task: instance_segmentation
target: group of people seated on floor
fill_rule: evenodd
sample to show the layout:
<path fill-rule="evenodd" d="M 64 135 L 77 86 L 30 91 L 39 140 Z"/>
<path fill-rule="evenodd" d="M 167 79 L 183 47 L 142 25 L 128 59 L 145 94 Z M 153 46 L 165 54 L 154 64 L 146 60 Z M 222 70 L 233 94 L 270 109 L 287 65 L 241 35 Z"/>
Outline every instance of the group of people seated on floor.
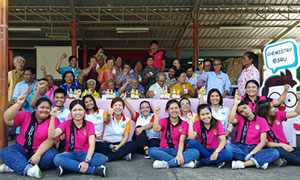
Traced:
<path fill-rule="evenodd" d="M 192 104 L 188 98 L 183 98 L 179 100 L 171 99 L 166 102 L 165 110 L 169 115 L 159 119 L 161 108 L 158 104 L 153 111 L 149 102 L 145 100 L 140 103 L 139 109 L 135 110 L 127 100 L 125 92 L 111 100 L 110 107 L 106 112 L 97 106 L 95 98 L 90 94 L 84 96 L 81 101 L 79 94 L 70 104 L 69 110 L 64 106 L 67 96 L 66 92 L 63 88 L 59 88 L 54 91 L 52 100 L 44 97 L 39 98 L 34 102 L 33 112 L 20 110 L 26 102 L 26 95 L 21 95 L 17 98 L 17 102 L 5 111 L 4 120 L 8 126 L 21 127 L 15 144 L 7 147 L 1 151 L 0 156 L 3 163 L 0 167 L 0 172 L 15 172 L 22 175 L 38 178 L 42 178 L 41 170 L 56 169 L 58 176 L 71 172 L 78 172 L 84 174 L 91 174 L 106 177 L 106 162 L 123 159 L 130 161 L 135 153 L 142 153 L 146 159 L 154 159 L 153 168 L 157 169 L 174 167 L 195 168 L 203 166 L 214 165 L 218 168 L 222 168 L 226 162 L 231 162 L 232 169 L 242 169 L 249 166 L 265 169 L 273 162 L 279 166 L 292 165 L 300 165 L 300 148 L 290 146 L 284 134 L 282 122 L 289 118 L 300 115 L 300 93 L 297 92 L 298 104 L 295 110 L 290 112 L 276 111 L 275 107 L 282 103 L 290 87 L 285 85 L 283 93 L 279 99 L 269 99 L 263 96 L 258 96 L 259 86 L 257 80 L 249 80 L 245 87 L 246 95 L 242 97 L 236 95 L 234 104 L 231 109 L 223 105 L 223 98 L 221 92 L 217 89 L 211 89 L 207 95 L 207 104 L 203 104 L 206 93 L 204 87 L 200 89 L 199 104 Z M 45 91 L 39 80 L 36 91 L 40 94 Z M 235 127 L 236 133 L 235 141 L 231 140 L 233 127 Z M 123 115 L 125 107 L 130 112 L 130 116 Z M 197 112 L 191 112 L 191 106 L 197 106 Z M 129 133 L 133 132 L 132 138 Z"/>
<path fill-rule="evenodd" d="M 236 96 L 233 107 L 227 107 L 223 105 L 223 100 L 229 91 L 230 82 L 227 74 L 222 72 L 222 61 L 218 59 L 208 60 L 199 64 L 198 71 L 194 71 L 193 66 L 187 66 L 184 70 L 180 65 L 180 60 L 175 59 L 167 73 L 162 72 L 165 68 L 165 60 L 163 52 L 158 50 L 158 42 L 150 42 L 150 50 L 146 57 L 146 68 L 141 61 L 136 61 L 132 67 L 130 61 L 123 62 L 121 57 L 112 58 L 104 56 L 104 51 L 101 46 L 96 54 L 89 61 L 89 67 L 82 70 L 77 67 L 77 59 L 74 55 L 69 57 L 70 67 L 59 67 L 67 54 L 62 55 L 57 64 L 56 69 L 62 75 L 64 83 L 59 87 L 54 85 L 52 76 L 47 74 L 45 66 L 40 67 L 45 78 L 35 81 L 35 69 L 30 67 L 24 69 L 25 59 L 20 56 L 14 58 L 15 70 L 9 71 L 9 101 L 10 107 L 4 112 L 4 120 L 7 125 L 17 129 L 17 135 L 16 144 L 8 146 L 1 151 L 0 156 L 3 163 L 0 167 L 0 172 L 15 172 L 22 175 L 38 178 L 42 178 L 42 171 L 55 168 L 58 176 L 71 172 L 78 172 L 84 174 L 91 174 L 106 177 L 106 162 L 123 159 L 130 161 L 135 153 L 143 154 L 145 158 L 154 160 L 153 165 L 155 169 L 176 167 L 193 168 L 215 164 L 217 168 L 222 168 L 226 162 L 231 162 L 232 169 L 241 169 L 249 166 L 264 169 L 272 162 L 280 166 L 288 164 L 300 165 L 300 148 L 290 146 L 284 134 L 282 122 L 289 118 L 297 117 L 300 113 L 300 93 L 297 93 L 298 104 L 295 110 L 290 112 L 276 111 L 276 107 L 283 102 L 289 89 L 289 85 L 284 85 L 284 91 L 278 99 L 269 99 L 263 96 L 259 96 L 259 75 L 252 63 L 258 58 L 252 53 L 245 53 L 243 60 L 244 69 L 239 78 L 239 82 L 243 83 L 248 78 L 243 88 L 238 90 L 245 95 Z M 153 111 L 151 103 L 146 99 L 140 102 L 139 109 L 134 109 L 127 99 L 132 90 L 137 90 L 140 98 L 160 98 L 161 92 L 179 92 L 179 99 L 170 97 L 168 101 L 163 101 L 166 105 L 164 110 L 158 104 Z M 97 105 L 96 99 L 111 92 L 115 95 L 110 102 L 110 107 L 105 111 Z M 198 92 L 199 102 L 193 105 L 189 98 L 196 97 Z M 69 107 L 64 106 L 67 98 L 73 99 Z M 168 117 L 159 117 L 162 110 L 167 112 Z M 197 106 L 197 112 L 191 112 L 191 106 Z M 129 110 L 130 116 L 124 114 L 125 107 Z M 253 69 L 255 75 L 248 76 Z M 204 105 L 204 96 L 208 98 Z M 236 130 L 236 137 L 231 131 Z"/>

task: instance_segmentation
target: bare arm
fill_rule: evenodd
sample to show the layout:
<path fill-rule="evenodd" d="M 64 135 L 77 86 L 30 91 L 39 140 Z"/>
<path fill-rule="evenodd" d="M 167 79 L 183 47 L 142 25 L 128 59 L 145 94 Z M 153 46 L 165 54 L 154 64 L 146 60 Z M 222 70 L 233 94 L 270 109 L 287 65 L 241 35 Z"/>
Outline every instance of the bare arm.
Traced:
<path fill-rule="evenodd" d="M 92 64 L 91 65 L 83 70 L 83 76 L 88 76 L 93 67 Z"/>
<path fill-rule="evenodd" d="M 122 85 L 119 89 L 118 91 L 120 95 L 121 94 L 125 91 L 126 86 L 130 83 L 128 81 Z"/>
<path fill-rule="evenodd" d="M 195 139 L 197 135 L 197 132 L 194 131 L 193 126 L 193 121 L 189 120 L 189 124 L 188 135 L 189 139 Z"/>
<path fill-rule="evenodd" d="M 83 85 L 83 81 L 82 70 L 80 69 L 79 68 L 78 73 L 79 73 L 78 80 L 81 85 Z"/>
<path fill-rule="evenodd" d="M 266 144 L 266 138 L 267 136 L 265 131 L 263 134 L 262 132 L 260 136 L 260 140 L 259 144 L 255 145 L 257 146 L 249 153 L 255 155 L 256 153 L 263 149 L 263 148 Z"/>
<path fill-rule="evenodd" d="M 104 70 L 106 69 L 102 69 L 102 70 L 98 76 L 98 81 L 101 85 L 103 82 Z"/>
<path fill-rule="evenodd" d="M 285 99 L 289 88 L 290 88 L 290 85 L 286 84 L 284 86 L 284 90 L 280 97 L 279 98 L 274 100 L 273 103 L 274 106 L 277 107 L 284 102 Z"/>
<path fill-rule="evenodd" d="M 40 156 L 41 156 L 48 150 L 52 147 L 54 146 L 54 144 L 55 140 L 50 138 L 47 138 L 46 140 L 41 143 L 35 154 L 39 155 Z"/>
<path fill-rule="evenodd" d="M 225 90 L 222 96 L 222 98 L 226 98 L 224 97 L 229 93 L 227 92 L 229 91 Z"/>
<path fill-rule="evenodd" d="M 153 126 L 153 131 L 156 132 L 160 132 L 161 130 L 161 126 L 160 126 L 158 121 L 160 109 L 160 106 L 159 105 L 155 107 L 155 114 Z"/>
<path fill-rule="evenodd" d="M 113 109 L 111 108 L 109 108 L 106 114 L 106 120 L 105 118 L 106 123 L 108 123 L 112 120 L 111 119 L 113 113 Z"/>
<path fill-rule="evenodd" d="M 54 123 L 55 117 L 59 110 L 58 111 L 58 107 L 55 107 L 52 109 L 52 113 L 48 129 L 48 138 L 54 138 L 62 134 L 64 132 L 59 128 L 55 128 Z"/>
<path fill-rule="evenodd" d="M 4 113 L 4 119 L 5 123 L 9 126 L 13 126 L 14 124 L 14 118 L 18 112 L 19 110 L 23 105 L 25 101 L 27 96 L 23 95 L 22 95 L 17 98 L 17 102 L 6 110 Z"/>
<path fill-rule="evenodd" d="M 67 54 L 66 56 L 66 52 L 65 54 L 64 52 L 58 61 L 56 65 L 56 68 L 55 68 L 58 73 L 61 73 L 60 68 L 62 62 L 65 57 L 66 59 Z"/>
<path fill-rule="evenodd" d="M 166 63 L 166 60 L 162 60 L 162 65 L 161 72 L 164 72 L 165 67 Z"/>
<path fill-rule="evenodd" d="M 47 74 L 45 66 L 41 65 L 40 68 L 43 73 L 43 78 L 47 79 Z"/>
<path fill-rule="evenodd" d="M 94 153 L 95 147 L 95 135 L 90 135 L 89 138 L 89 146 L 88 151 L 86 157 L 87 159 L 91 160 L 92 157 Z"/>
<path fill-rule="evenodd" d="M 294 111 L 286 112 L 286 117 L 287 119 L 295 117 L 299 115 L 300 113 L 300 92 L 297 92 L 297 98 L 298 102 L 297 106 Z"/>
<path fill-rule="evenodd" d="M 223 150 L 226 144 L 226 139 L 225 135 L 221 135 L 220 137 L 219 135 L 220 143 L 219 141 L 219 145 L 215 150 L 215 152 L 219 153 L 220 152 Z"/>
<path fill-rule="evenodd" d="M 136 112 L 130 104 L 130 102 L 129 104 L 127 100 L 126 99 L 126 94 L 122 94 L 121 97 L 123 100 L 125 104 L 125 105 L 129 111 L 131 116 L 131 119 L 135 119 L 136 117 Z"/>
<path fill-rule="evenodd" d="M 229 123 L 233 124 L 237 124 L 237 122 L 238 122 L 236 118 L 235 119 L 238 104 L 241 102 L 241 98 L 239 97 L 235 97 L 235 102 L 230 113 L 229 118 Z"/>

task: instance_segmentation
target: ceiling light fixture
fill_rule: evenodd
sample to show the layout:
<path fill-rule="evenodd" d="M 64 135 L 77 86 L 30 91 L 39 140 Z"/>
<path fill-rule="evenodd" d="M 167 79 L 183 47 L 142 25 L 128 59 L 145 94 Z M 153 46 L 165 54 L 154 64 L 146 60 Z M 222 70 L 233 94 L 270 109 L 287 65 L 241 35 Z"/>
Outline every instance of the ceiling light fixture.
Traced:
<path fill-rule="evenodd" d="M 248 31 L 253 29 L 253 27 L 251 26 L 221 26 L 220 28 L 219 26 L 219 31 L 222 32 L 243 32 Z"/>
<path fill-rule="evenodd" d="M 119 33 L 144 33 L 149 31 L 149 28 L 141 27 L 127 27 L 129 28 L 125 27 L 127 28 L 116 28 L 116 32 Z"/>

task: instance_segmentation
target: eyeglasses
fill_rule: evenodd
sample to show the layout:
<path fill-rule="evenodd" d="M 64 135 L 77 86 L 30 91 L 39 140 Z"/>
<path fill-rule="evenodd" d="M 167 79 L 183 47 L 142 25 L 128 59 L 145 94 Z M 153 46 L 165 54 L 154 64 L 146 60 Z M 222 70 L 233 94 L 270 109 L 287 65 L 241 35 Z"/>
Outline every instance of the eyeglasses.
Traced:
<path fill-rule="evenodd" d="M 206 65 L 203 67 L 211 67 L 211 65 Z"/>
<path fill-rule="evenodd" d="M 219 63 L 217 64 L 213 64 L 213 66 L 219 66 L 223 65 Z"/>

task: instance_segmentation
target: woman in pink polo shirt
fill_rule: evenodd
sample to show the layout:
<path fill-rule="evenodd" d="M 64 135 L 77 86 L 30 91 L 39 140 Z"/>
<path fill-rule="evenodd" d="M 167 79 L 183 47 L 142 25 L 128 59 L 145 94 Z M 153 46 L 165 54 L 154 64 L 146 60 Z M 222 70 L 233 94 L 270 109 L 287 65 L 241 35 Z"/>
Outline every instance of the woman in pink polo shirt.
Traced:
<path fill-rule="evenodd" d="M 49 137 L 58 137 L 63 134 L 65 134 L 66 141 L 65 152 L 62 153 L 55 156 L 54 163 L 57 168 L 57 173 L 59 177 L 65 172 L 63 171 L 78 172 L 84 174 L 92 174 L 104 177 L 106 176 L 106 169 L 104 165 L 106 161 L 106 157 L 102 154 L 98 153 L 94 153 L 95 145 L 95 131 L 93 123 L 89 122 L 84 119 L 85 115 L 85 107 L 84 103 L 80 100 L 75 100 L 70 103 L 70 108 L 72 119 L 65 121 L 60 124 L 58 128 L 54 128 L 53 119 L 52 117 L 49 125 L 48 132 Z M 52 109 L 52 115 L 55 116 L 58 112 L 58 108 L 56 107 Z"/>
<path fill-rule="evenodd" d="M 259 116 L 264 117 L 267 121 L 269 125 L 270 129 L 267 134 L 267 141 L 266 147 L 273 147 L 278 150 L 281 158 L 280 158 L 274 163 L 280 166 L 285 166 L 288 162 L 288 164 L 300 166 L 300 148 L 298 147 L 294 147 L 290 146 L 285 136 L 283 129 L 282 122 L 285 121 L 290 118 L 296 117 L 296 116 L 300 115 L 300 98 L 299 93 L 297 93 L 298 103 L 298 104 L 295 110 L 290 112 L 280 111 L 275 112 L 275 109 L 272 102 L 269 100 L 265 100 L 258 102 L 256 110 L 256 112 Z"/>
<path fill-rule="evenodd" d="M 98 109 L 98 107 L 95 100 L 92 95 L 86 95 L 83 97 L 83 101 L 85 104 L 85 111 L 86 109 L 85 120 L 86 120 L 93 123 L 95 128 L 96 141 L 99 142 L 102 140 L 104 127 L 104 122 L 106 115 L 105 111 L 102 109 Z"/>
<path fill-rule="evenodd" d="M 138 149 L 137 148 L 137 153 L 143 153 L 145 158 L 148 159 L 150 158 L 148 151 L 150 147 L 158 147 L 160 142 L 160 138 L 159 133 L 153 131 L 153 127 L 154 117 L 155 117 L 150 104 L 148 101 L 142 101 L 140 104 L 140 113 L 136 112 L 130 104 L 126 99 L 126 94 L 122 94 L 121 96 L 123 99 L 125 103 L 125 105 L 129 111 L 131 116 L 131 118 L 135 123 L 135 131 L 133 136 L 133 140 L 136 141 Z"/>
<path fill-rule="evenodd" d="M 188 134 L 188 123 L 179 118 L 180 108 L 180 103 L 176 100 L 169 100 L 166 105 L 166 109 L 165 110 L 169 113 L 169 117 L 158 120 L 160 110 L 160 106 L 157 106 L 155 110 L 155 116 L 154 120 L 153 129 L 156 132 L 161 132 L 161 138 L 160 147 L 151 147 L 149 150 L 149 154 L 152 159 L 155 160 L 152 167 L 156 169 L 161 168 L 166 168 L 179 166 L 189 168 L 196 168 L 196 161 L 199 156 L 198 150 L 194 149 L 184 149 L 184 143 Z"/>
<path fill-rule="evenodd" d="M 244 101 L 241 101 L 241 97 L 235 97 L 235 102 L 231 111 L 229 118 L 229 122 L 236 126 L 237 137 L 236 138 L 236 144 L 227 143 L 226 149 L 233 151 L 233 158 L 238 161 L 232 161 L 232 169 L 241 169 L 250 166 L 255 166 L 262 169 L 267 169 L 269 163 L 274 161 L 279 158 L 279 153 L 275 148 L 271 148 L 263 149 L 266 143 L 267 133 L 270 129 L 265 119 L 261 117 L 254 114 L 251 110 L 249 104 Z M 235 114 L 238 113 L 238 115 Z"/>
<path fill-rule="evenodd" d="M 36 102 L 34 112 L 23 111 L 19 111 L 25 101 L 25 97 L 26 96 L 22 95 L 17 98 L 17 102 L 4 112 L 4 119 L 5 123 L 9 126 L 17 127 L 20 126 L 20 133 L 16 140 L 18 144 L 11 145 L 4 148 L 1 152 L 1 159 L 3 163 L 0 167 L 0 172 L 15 172 L 22 175 L 38 178 L 42 178 L 42 173 L 40 169 L 45 170 L 55 168 L 53 161 L 54 158 L 58 153 L 57 149 L 54 146 L 55 140 L 49 137 L 47 132 L 48 126 L 50 122 L 50 117 L 53 119 L 53 127 L 55 122 L 56 128 L 59 124 L 59 120 L 54 115 L 50 116 L 51 104 L 50 100 L 46 98 L 41 98 Z M 57 142 L 60 139 L 56 139 Z"/>
<path fill-rule="evenodd" d="M 107 158 L 107 161 L 112 161 L 117 160 L 122 158 L 130 162 L 132 154 L 136 151 L 137 145 L 135 141 L 131 141 L 127 142 L 129 137 L 130 129 L 130 121 L 129 117 L 125 116 L 123 112 L 125 105 L 123 99 L 119 97 L 115 98 L 111 101 L 111 108 L 109 108 L 106 114 L 105 123 L 105 127 L 102 142 L 97 142 L 96 145 L 95 151 L 105 154 Z"/>
<path fill-rule="evenodd" d="M 217 168 L 222 168 L 225 164 L 226 161 L 230 161 L 233 156 L 232 152 L 224 148 L 226 144 L 225 132 L 222 125 L 220 121 L 215 119 L 212 115 L 212 111 L 209 105 L 205 104 L 198 105 L 197 111 L 199 116 L 200 122 L 199 120 L 193 123 L 191 120 L 189 123 L 189 130 L 188 132 L 189 136 L 189 140 L 188 144 L 190 148 L 194 148 L 198 150 L 200 154 L 200 159 L 197 164 L 199 166 L 204 165 L 208 165 L 217 164 Z M 192 118 L 191 114 L 189 114 L 189 118 Z M 194 138 L 199 137 L 196 139 Z"/>
<path fill-rule="evenodd" d="M 260 88 L 259 83 L 255 80 L 250 80 L 246 82 L 245 89 L 246 93 L 245 96 L 240 99 L 243 101 L 244 101 L 249 104 L 250 108 L 251 108 L 252 112 L 255 112 L 256 103 L 261 100 L 263 100 L 267 98 L 264 96 L 258 96 L 258 95 Z M 276 106 L 276 107 L 283 103 L 288 91 L 290 86 L 286 84 L 285 86 L 284 84 L 284 90 L 281 96 L 277 99 L 275 99 L 272 101 L 274 106 Z"/>

